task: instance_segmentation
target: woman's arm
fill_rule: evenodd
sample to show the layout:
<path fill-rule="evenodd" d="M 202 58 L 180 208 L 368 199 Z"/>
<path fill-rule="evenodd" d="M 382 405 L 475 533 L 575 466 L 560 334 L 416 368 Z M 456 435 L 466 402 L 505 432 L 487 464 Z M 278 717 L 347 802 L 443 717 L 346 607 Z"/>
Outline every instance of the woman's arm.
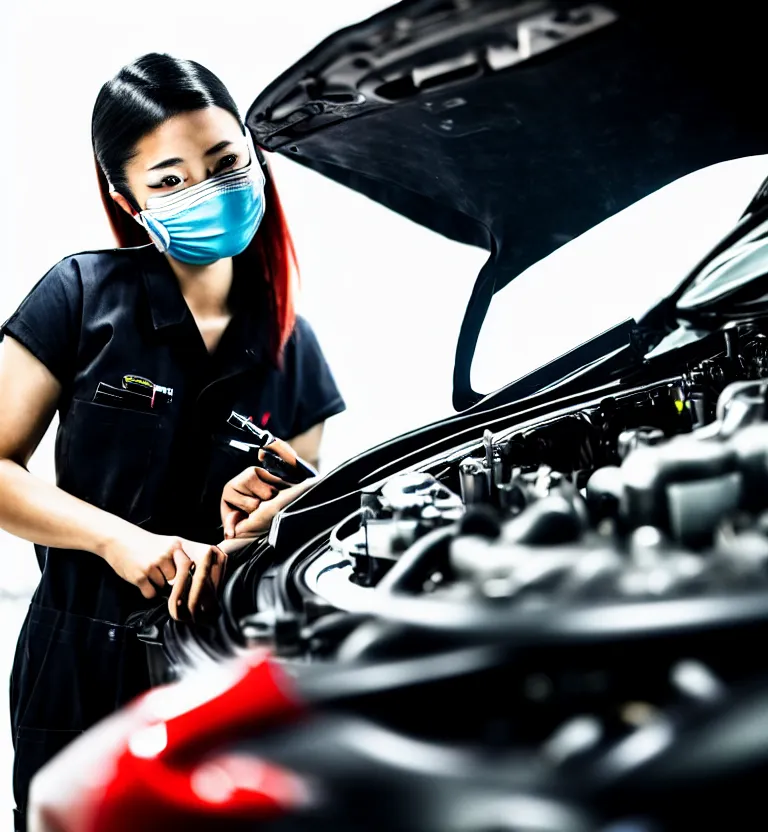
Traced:
<path fill-rule="evenodd" d="M 136 585 L 147 599 L 156 595 L 155 587 L 175 578 L 177 573 L 185 579 L 174 582 L 172 615 L 177 618 L 192 562 L 197 566 L 187 600 L 191 613 L 198 601 L 207 577 L 217 582 L 223 569 L 225 557 L 218 549 L 176 538 L 154 535 L 83 501 L 31 474 L 26 466 L 53 419 L 62 386 L 49 370 L 22 345 L 10 337 L 6 337 L 0 349 L 0 416 L 0 527 L 17 536 L 45 546 L 89 551 L 105 559 L 120 577 Z"/>
<path fill-rule="evenodd" d="M 292 448 L 295 454 L 307 462 L 315 468 L 318 468 L 319 462 L 319 452 L 324 426 L 324 422 L 320 422 L 308 430 L 292 439 L 286 440 L 288 445 Z"/>
<path fill-rule="evenodd" d="M 0 351 L 0 398 L 5 404 L 0 410 L 0 526 L 14 535 L 46 546 L 87 550 L 103 556 L 110 540 L 120 536 L 129 524 L 78 499 L 29 473 L 26 466 L 50 424 L 61 392 L 61 385 L 45 366 L 14 339 L 7 336 Z"/>

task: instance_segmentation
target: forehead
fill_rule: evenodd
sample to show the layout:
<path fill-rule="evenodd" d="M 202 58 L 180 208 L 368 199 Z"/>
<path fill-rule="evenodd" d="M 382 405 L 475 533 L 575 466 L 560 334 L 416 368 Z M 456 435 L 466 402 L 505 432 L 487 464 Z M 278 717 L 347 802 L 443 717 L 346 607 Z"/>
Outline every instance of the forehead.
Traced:
<path fill-rule="evenodd" d="M 238 120 L 229 112 L 221 108 L 212 106 L 204 109 L 174 115 L 139 140 L 135 148 L 135 154 L 132 160 L 133 164 L 150 166 L 167 158 L 176 157 L 184 159 L 202 156 L 210 148 L 223 141 L 239 142 L 243 140 L 244 136 Z"/>

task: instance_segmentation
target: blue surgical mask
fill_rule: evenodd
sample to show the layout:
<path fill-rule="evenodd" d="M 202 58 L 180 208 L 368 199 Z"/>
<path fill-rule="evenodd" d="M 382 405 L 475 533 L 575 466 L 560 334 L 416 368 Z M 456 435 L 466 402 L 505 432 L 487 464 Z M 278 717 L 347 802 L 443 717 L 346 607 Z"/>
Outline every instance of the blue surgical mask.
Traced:
<path fill-rule="evenodd" d="M 249 140 L 250 160 L 247 166 L 219 175 L 182 190 L 147 199 L 147 208 L 136 218 L 146 229 L 157 248 L 182 262 L 202 265 L 239 254 L 250 244 L 263 218 L 265 206 L 264 191 L 265 178 L 252 145 Z"/>

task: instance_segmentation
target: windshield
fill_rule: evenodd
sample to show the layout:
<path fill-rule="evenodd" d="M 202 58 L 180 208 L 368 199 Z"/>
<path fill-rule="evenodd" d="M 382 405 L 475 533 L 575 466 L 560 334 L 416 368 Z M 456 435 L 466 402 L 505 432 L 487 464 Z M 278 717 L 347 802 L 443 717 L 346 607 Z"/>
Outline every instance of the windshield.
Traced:
<path fill-rule="evenodd" d="M 481 330 L 471 370 L 472 389 L 487 394 L 523 376 L 628 318 L 638 318 L 674 289 L 718 241 L 731 230 L 768 174 L 768 154 L 720 163 L 690 174 L 659 190 L 603 222 L 532 266 L 494 296 Z"/>

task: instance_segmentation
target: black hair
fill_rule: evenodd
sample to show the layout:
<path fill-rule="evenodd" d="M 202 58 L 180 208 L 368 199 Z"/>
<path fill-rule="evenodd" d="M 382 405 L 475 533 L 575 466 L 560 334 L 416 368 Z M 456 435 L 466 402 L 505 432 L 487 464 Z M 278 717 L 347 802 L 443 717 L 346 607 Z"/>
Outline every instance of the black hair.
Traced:
<path fill-rule="evenodd" d="M 149 53 L 122 68 L 115 77 L 102 86 L 95 103 L 92 118 L 92 143 L 98 165 L 111 185 L 128 200 L 136 210 L 141 210 L 127 184 L 124 168 L 135 153 L 135 148 L 139 140 L 174 115 L 214 106 L 228 110 L 242 126 L 242 120 L 237 107 L 229 92 L 219 78 L 203 66 L 193 61 L 178 59 L 166 54 Z"/>

